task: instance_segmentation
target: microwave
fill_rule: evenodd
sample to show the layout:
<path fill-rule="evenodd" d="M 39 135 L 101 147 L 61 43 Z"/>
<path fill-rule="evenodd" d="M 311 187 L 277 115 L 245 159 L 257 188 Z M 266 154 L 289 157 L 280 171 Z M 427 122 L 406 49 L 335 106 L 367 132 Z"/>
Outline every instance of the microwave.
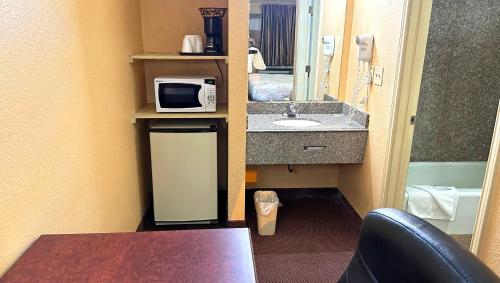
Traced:
<path fill-rule="evenodd" d="M 214 77 L 202 76 L 163 76 L 154 78 L 155 99 L 156 109 L 157 112 L 216 112 L 216 81 Z"/>

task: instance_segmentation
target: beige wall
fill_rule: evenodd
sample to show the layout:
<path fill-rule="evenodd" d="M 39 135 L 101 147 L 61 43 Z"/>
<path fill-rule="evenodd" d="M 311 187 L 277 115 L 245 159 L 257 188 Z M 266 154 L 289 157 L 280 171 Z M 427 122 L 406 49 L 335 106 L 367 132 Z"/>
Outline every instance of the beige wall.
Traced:
<path fill-rule="evenodd" d="M 331 62 L 330 72 L 328 77 L 329 87 L 329 95 L 335 97 L 339 97 L 340 74 L 342 59 L 342 51 L 345 25 L 344 27 L 346 11 L 346 0 L 322 0 L 321 11 L 320 32 L 319 36 L 318 57 L 317 63 L 318 69 L 317 83 L 318 97 L 322 101 L 321 90 L 321 85 L 323 59 L 322 50 L 322 37 L 325 35 L 335 35 L 335 52 Z"/>
<path fill-rule="evenodd" d="M 349 67 L 349 62 L 351 43 L 351 37 L 353 16 L 354 4 L 354 0 L 346 0 L 346 8 L 344 26 L 344 35 L 342 49 L 341 65 L 340 70 L 339 82 L 338 91 L 339 91 L 338 96 L 338 100 L 343 101 L 345 100 L 345 95 L 347 84 L 347 79 Z"/>
<path fill-rule="evenodd" d="M 82 1 L 42 0 L 28 3 L 24 1 L 2 1 L 0 12 L 0 91 L 2 95 L 0 129 L 0 185 L 2 194 L 0 205 L 0 275 L 4 272 L 13 262 L 40 234 L 57 233 L 132 231 L 138 226 L 144 207 L 140 164 L 141 151 L 137 149 L 138 133 L 130 122 L 131 115 L 142 101 L 143 71 L 130 65 L 127 60 L 127 54 L 142 49 L 138 1 L 132 0 Z"/>
<path fill-rule="evenodd" d="M 268 166 L 249 166 L 248 169 L 255 169 L 257 172 L 257 183 L 248 185 L 247 188 L 318 188 L 337 188 L 339 176 L 338 175 L 338 165 L 293 165 L 293 172 L 289 173 L 287 165 L 270 165 Z"/>
<path fill-rule="evenodd" d="M 243 221 L 245 218 L 245 177 L 246 155 L 246 109 L 248 94 L 248 75 L 247 70 L 248 48 L 249 0 L 230 0 L 228 20 L 229 24 L 229 55 L 230 59 L 228 71 L 228 89 L 229 93 L 228 98 L 229 105 L 228 110 L 229 119 L 228 140 L 228 217 L 230 221 Z"/>
<path fill-rule="evenodd" d="M 350 101 L 357 64 L 357 47 L 355 43 L 355 35 L 363 33 L 370 33 L 374 35 L 374 45 L 372 65 L 379 65 L 384 67 L 384 86 L 371 85 L 367 110 L 370 114 L 369 134 L 364 163 L 360 165 L 341 166 L 339 174 L 340 189 L 360 215 L 364 216 L 368 211 L 379 206 L 381 193 L 385 176 L 392 107 L 395 94 L 395 83 L 398 67 L 398 58 L 402 29 L 404 6 L 404 1 L 394 0 L 359 0 L 354 2 L 350 53 L 345 96 L 348 103 Z"/>

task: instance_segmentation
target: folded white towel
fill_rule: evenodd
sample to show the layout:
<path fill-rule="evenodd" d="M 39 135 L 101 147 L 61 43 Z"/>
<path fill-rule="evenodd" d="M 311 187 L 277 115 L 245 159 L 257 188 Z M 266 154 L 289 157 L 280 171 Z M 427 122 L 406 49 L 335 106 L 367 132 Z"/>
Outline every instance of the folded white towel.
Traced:
<path fill-rule="evenodd" d="M 252 73 L 254 68 L 258 70 L 265 70 L 267 67 L 263 59 L 262 55 L 258 49 L 254 47 L 250 47 L 249 50 L 252 50 L 258 52 L 254 54 L 248 54 L 248 73 Z"/>
<path fill-rule="evenodd" d="M 421 218 L 428 219 L 438 219 L 454 221 L 459 198 L 459 194 L 455 187 L 434 186 L 415 185 L 406 187 L 407 195 L 408 193 L 407 211 L 408 212 Z"/>

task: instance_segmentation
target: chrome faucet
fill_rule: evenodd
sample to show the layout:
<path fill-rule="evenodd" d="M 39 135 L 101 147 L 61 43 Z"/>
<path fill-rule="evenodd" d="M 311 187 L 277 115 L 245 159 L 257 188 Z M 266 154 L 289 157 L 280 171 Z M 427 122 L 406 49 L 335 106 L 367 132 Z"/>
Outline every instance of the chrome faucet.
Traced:
<path fill-rule="evenodd" d="M 294 102 L 290 102 L 288 108 L 286 113 L 285 113 L 288 118 L 296 118 L 298 114 L 298 112 L 296 104 Z"/>

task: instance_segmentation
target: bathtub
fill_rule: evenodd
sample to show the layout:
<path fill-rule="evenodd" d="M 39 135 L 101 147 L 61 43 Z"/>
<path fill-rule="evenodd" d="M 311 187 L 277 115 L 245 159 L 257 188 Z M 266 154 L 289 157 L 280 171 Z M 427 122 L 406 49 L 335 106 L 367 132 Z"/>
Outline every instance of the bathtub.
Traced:
<path fill-rule="evenodd" d="M 406 186 L 413 185 L 424 185 L 453 186 L 457 188 L 460 196 L 454 221 L 426 219 L 425 220 L 437 227 L 448 234 L 462 235 L 465 234 L 472 234 L 476 218 L 486 166 L 486 162 L 411 162 L 409 166 Z M 408 197 L 405 193 L 404 208 L 406 210 Z"/>

